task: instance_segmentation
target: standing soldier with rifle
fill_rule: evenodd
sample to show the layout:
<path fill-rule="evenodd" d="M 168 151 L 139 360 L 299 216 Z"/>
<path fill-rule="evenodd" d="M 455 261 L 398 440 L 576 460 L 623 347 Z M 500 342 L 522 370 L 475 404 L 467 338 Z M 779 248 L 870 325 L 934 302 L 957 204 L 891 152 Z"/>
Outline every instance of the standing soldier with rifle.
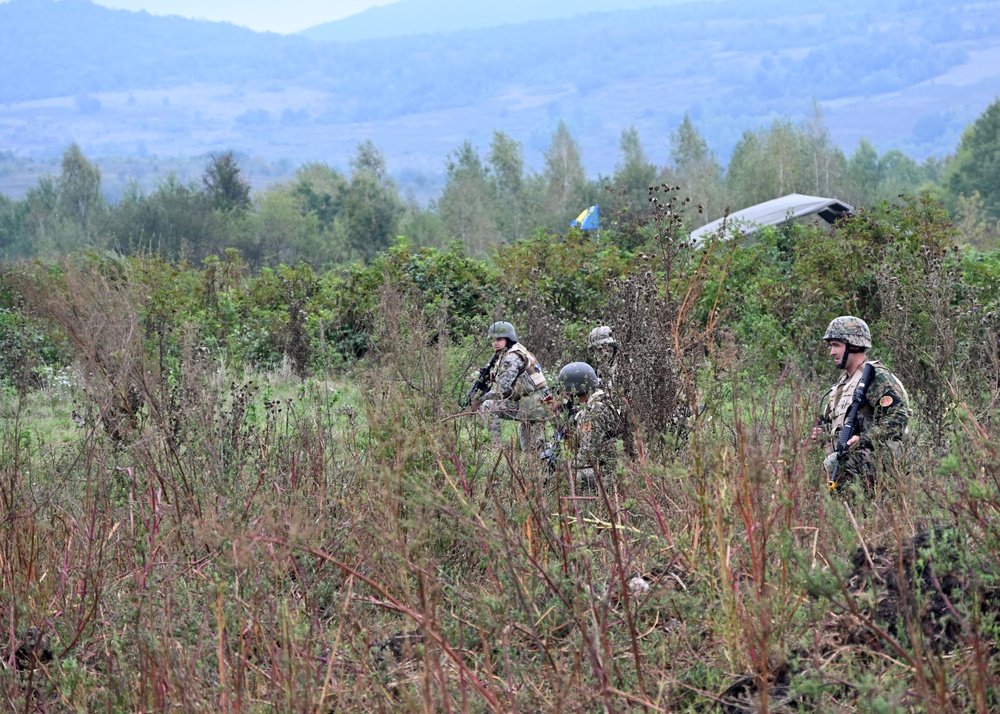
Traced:
<path fill-rule="evenodd" d="M 822 400 L 820 416 L 811 438 L 822 443 L 827 455 L 824 463 L 830 490 L 835 491 L 849 481 L 858 479 L 869 493 L 874 489 L 877 475 L 891 467 L 902 468 L 904 464 L 904 445 L 909 417 L 909 398 L 900 380 L 881 363 L 868 359 L 867 352 L 872 346 L 870 328 L 861 318 L 842 315 L 831 322 L 823 338 L 829 345 L 830 354 L 838 368 L 845 372 Z"/>
<path fill-rule="evenodd" d="M 480 408 L 486 419 L 489 431 L 498 442 L 501 437 L 501 419 L 518 421 L 521 451 L 535 450 L 540 453 L 544 448 L 544 422 L 551 418 L 551 412 L 543 402 L 551 399 L 551 393 L 537 359 L 519 342 L 513 325 L 508 322 L 495 322 L 489 329 L 486 339 L 491 341 L 494 353 L 489 364 L 480 371 L 480 377 L 470 390 L 467 400 L 474 403 L 476 395 L 483 394 Z"/>

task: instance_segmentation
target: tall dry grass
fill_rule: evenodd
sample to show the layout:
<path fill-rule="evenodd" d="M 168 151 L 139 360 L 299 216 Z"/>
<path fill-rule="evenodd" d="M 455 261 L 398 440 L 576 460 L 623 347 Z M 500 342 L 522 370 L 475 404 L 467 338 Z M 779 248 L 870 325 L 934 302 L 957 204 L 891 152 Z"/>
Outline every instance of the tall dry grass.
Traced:
<path fill-rule="evenodd" d="M 456 415 L 466 357 L 440 324 L 428 324 L 399 292 L 387 286 L 379 310 L 377 349 L 364 367 L 338 382 L 226 370 L 189 345 L 168 380 L 139 338 L 142 296 L 126 276 L 83 273 L 67 278 L 67 290 L 34 295 L 36 308 L 61 324 L 78 349 L 76 403 L 93 407 L 78 427 L 67 402 L 40 409 L 37 395 L 6 396 L 0 438 L 1 697 L 9 711 L 205 711 L 235 712 L 434 711 L 990 711 L 996 709 L 1000 478 L 997 423 L 960 408 L 948 426 L 953 450 L 944 460 L 917 448 L 909 472 L 887 475 L 876 497 L 828 495 L 809 433 L 818 385 L 792 369 L 764 384 L 741 379 L 740 356 L 720 346 L 697 388 L 705 407 L 681 446 L 640 444 L 605 491 L 579 495 L 562 468 L 554 474 L 507 442 L 493 449 L 476 418 Z M 52 656 L 25 659 L 25 633 L 34 627 Z M 915 444 L 930 432 L 916 423 Z"/>

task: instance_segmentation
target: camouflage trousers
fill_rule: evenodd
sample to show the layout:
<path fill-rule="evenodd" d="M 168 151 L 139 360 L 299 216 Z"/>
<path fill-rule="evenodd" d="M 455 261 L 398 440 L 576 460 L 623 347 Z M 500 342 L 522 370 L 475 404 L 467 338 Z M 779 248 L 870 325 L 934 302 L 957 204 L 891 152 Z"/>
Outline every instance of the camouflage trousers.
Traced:
<path fill-rule="evenodd" d="M 479 408 L 486 422 L 488 430 L 496 440 L 500 439 L 502 431 L 501 420 L 519 421 L 519 437 L 521 451 L 542 451 L 545 447 L 545 423 L 553 417 L 552 412 L 543 401 L 551 392 L 546 388 L 527 395 L 519 399 L 504 399 L 494 392 L 487 393 Z"/>
<path fill-rule="evenodd" d="M 838 491 L 853 483 L 857 483 L 869 494 L 873 493 L 877 486 L 886 487 L 891 486 L 897 476 L 906 471 L 906 456 L 904 443 L 900 441 L 892 441 L 881 445 L 875 449 L 851 449 L 841 462 L 838 477 Z"/>

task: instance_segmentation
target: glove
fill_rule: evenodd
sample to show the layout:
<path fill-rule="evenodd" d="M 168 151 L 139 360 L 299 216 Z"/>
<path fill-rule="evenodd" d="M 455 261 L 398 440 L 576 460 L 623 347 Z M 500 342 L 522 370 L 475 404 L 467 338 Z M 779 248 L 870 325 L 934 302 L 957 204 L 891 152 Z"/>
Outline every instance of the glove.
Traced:
<path fill-rule="evenodd" d="M 833 474 L 835 466 L 838 460 L 838 456 L 836 452 L 834 452 L 827 455 L 823 462 L 823 467 L 827 473 L 829 475 Z"/>

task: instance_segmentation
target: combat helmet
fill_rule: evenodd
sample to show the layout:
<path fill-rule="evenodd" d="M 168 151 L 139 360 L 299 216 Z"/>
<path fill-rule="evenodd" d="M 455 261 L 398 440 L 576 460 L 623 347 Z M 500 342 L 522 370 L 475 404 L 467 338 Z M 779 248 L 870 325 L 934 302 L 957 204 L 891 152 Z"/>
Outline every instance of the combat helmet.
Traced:
<path fill-rule="evenodd" d="M 488 342 L 501 338 L 506 338 L 512 343 L 518 342 L 514 326 L 508 322 L 500 321 L 492 324 L 489 329 L 486 337 Z"/>
<path fill-rule="evenodd" d="M 856 348 L 872 348 L 871 331 L 866 322 L 860 318 L 852 316 L 840 316 L 831 321 L 823 337 L 824 341 L 838 340 Z"/>
<path fill-rule="evenodd" d="M 606 345 L 611 346 L 616 346 L 617 342 L 612 335 L 612 329 L 608 326 L 603 325 L 593 329 L 589 334 L 587 338 L 587 346 L 591 349 Z"/>
<path fill-rule="evenodd" d="M 601 381 L 594 370 L 589 364 L 582 362 L 573 362 L 564 366 L 558 374 L 557 381 L 562 391 L 573 396 L 581 396 L 589 394 L 599 387 Z"/>

